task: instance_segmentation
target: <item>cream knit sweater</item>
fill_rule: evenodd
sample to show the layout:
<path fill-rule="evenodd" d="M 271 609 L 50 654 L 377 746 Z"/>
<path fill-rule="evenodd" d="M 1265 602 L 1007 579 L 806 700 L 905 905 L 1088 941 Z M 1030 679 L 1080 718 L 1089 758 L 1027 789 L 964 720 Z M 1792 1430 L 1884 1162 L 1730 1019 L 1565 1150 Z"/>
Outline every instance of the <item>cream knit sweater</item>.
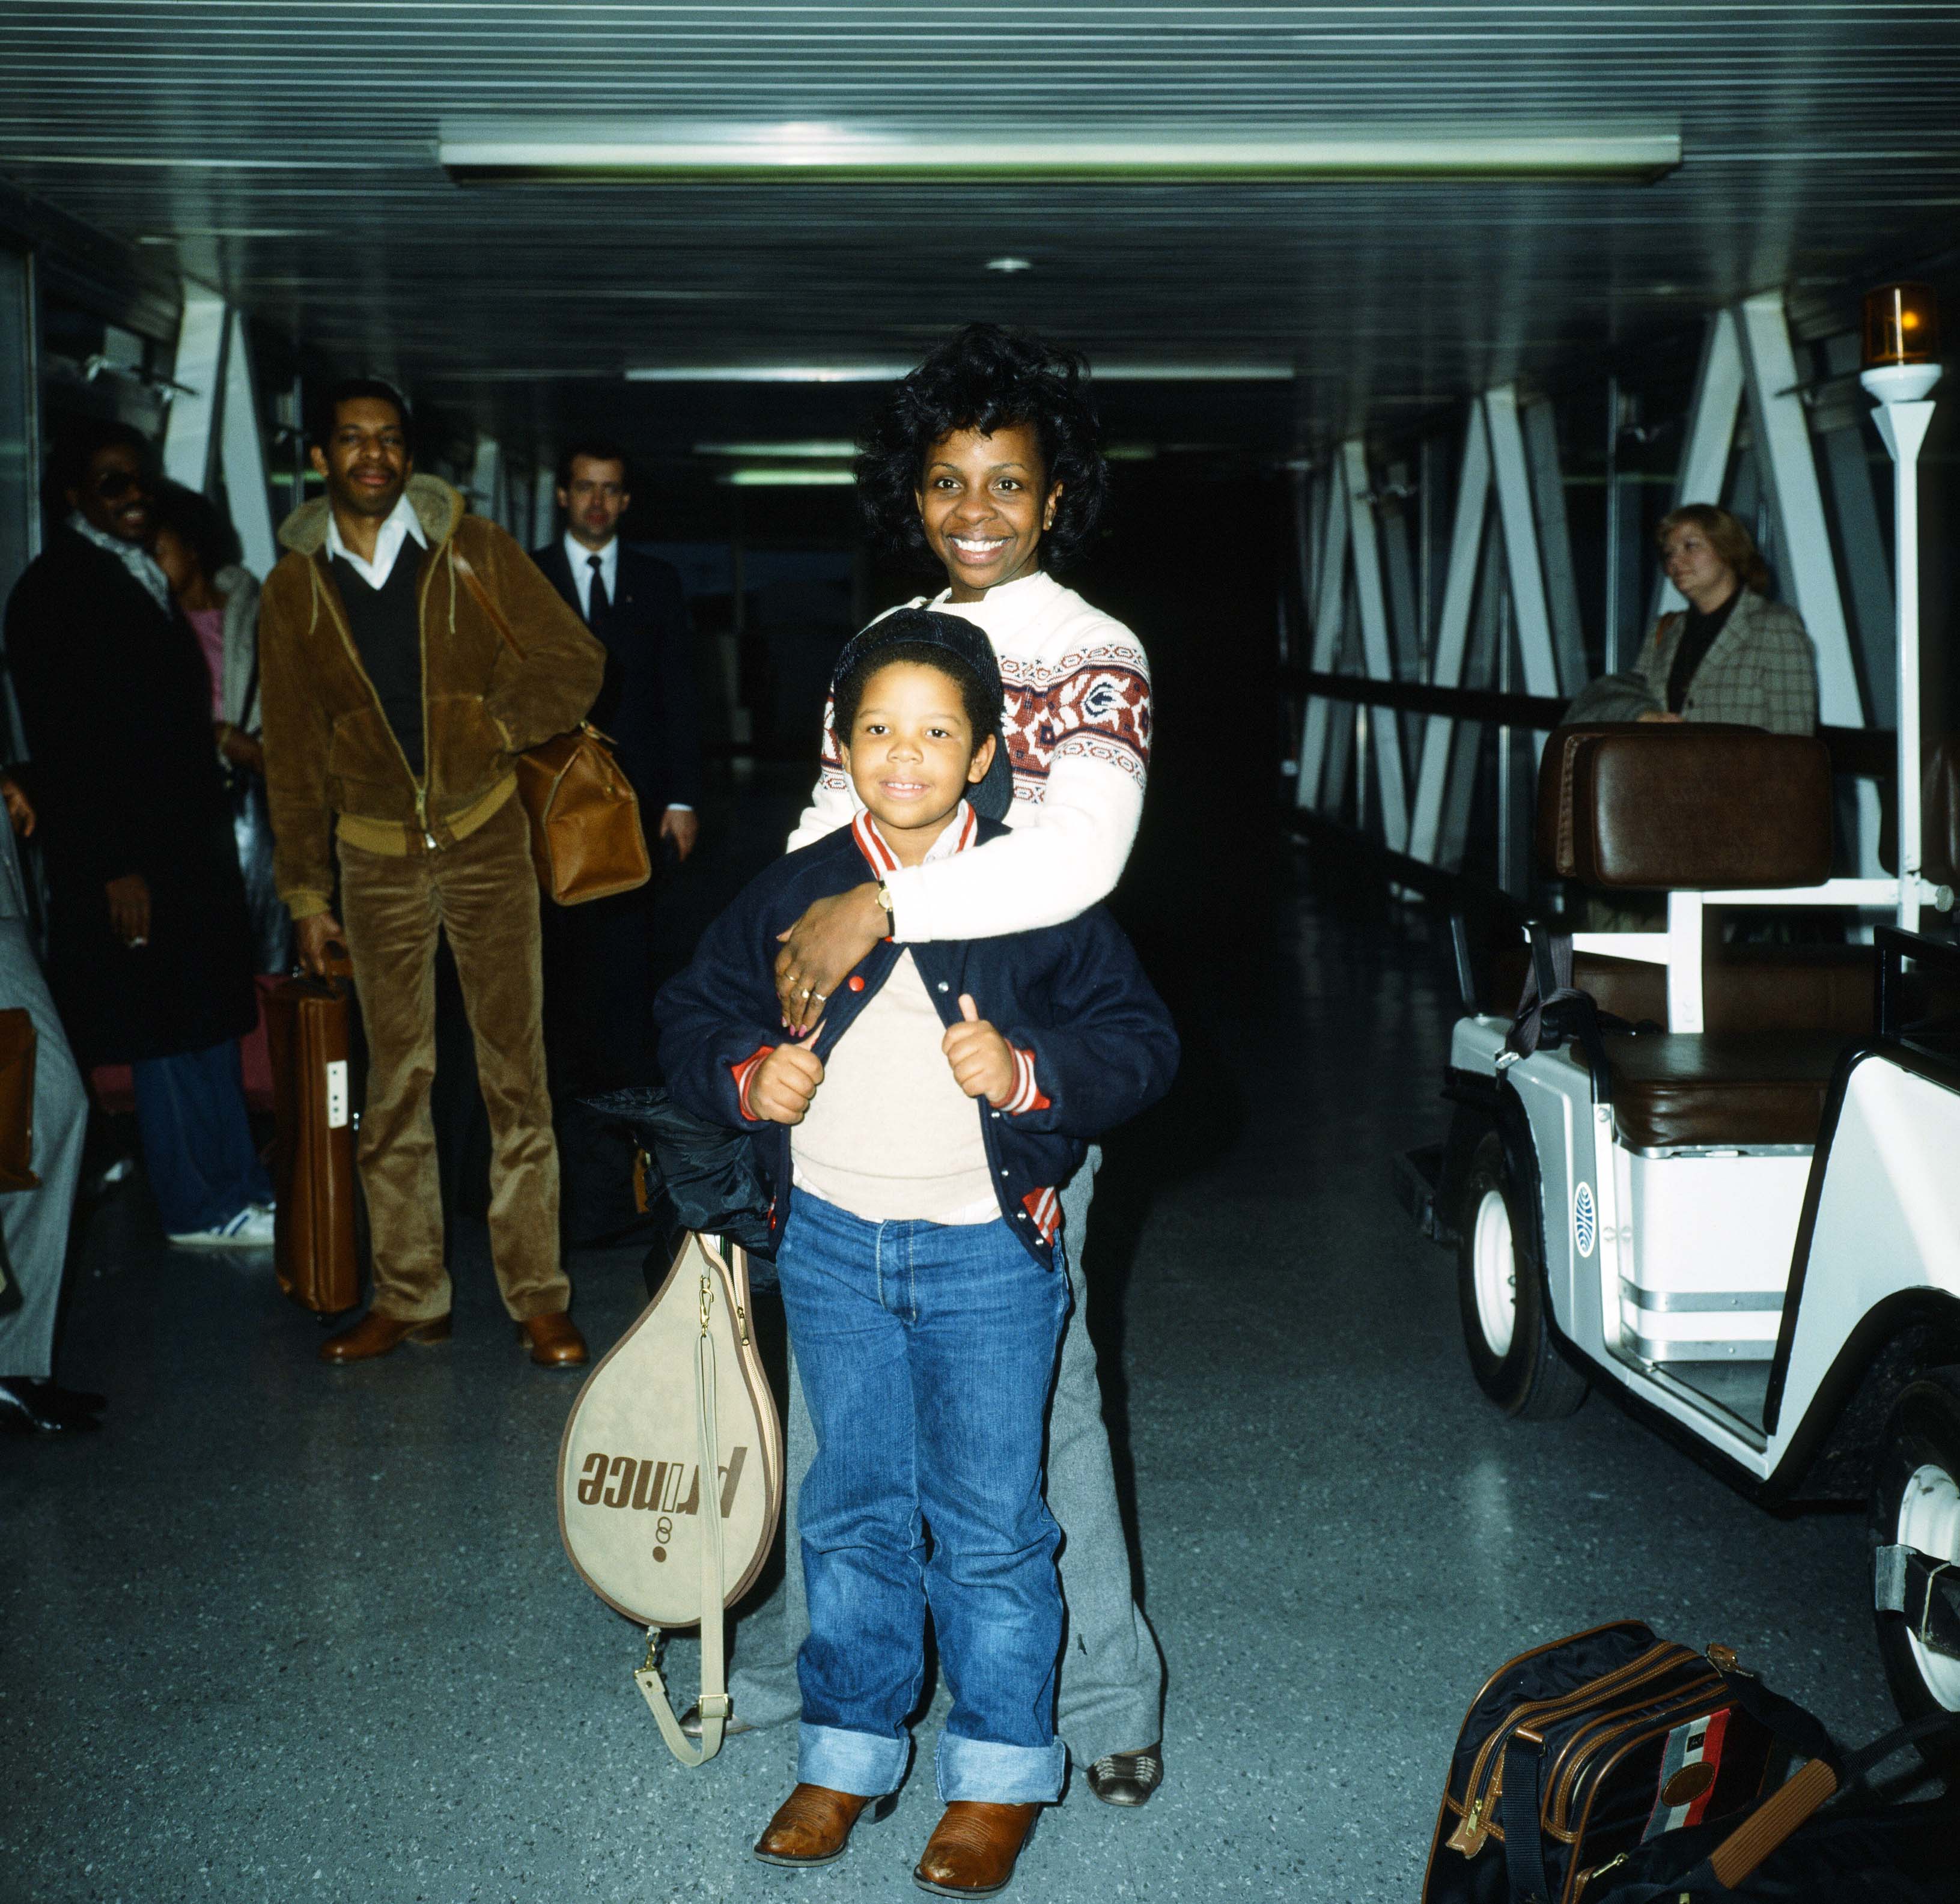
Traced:
<path fill-rule="evenodd" d="M 1140 643 L 1126 628 L 1041 571 L 994 588 L 978 602 L 952 603 L 945 594 L 914 602 L 967 618 L 987 634 L 999 660 L 1004 685 L 1004 729 L 1014 779 L 1007 835 L 941 861 L 895 870 L 886 877 L 901 942 L 991 937 L 1061 923 L 1078 916 L 1111 892 L 1126 862 L 1141 816 L 1153 723 L 1148 664 Z M 821 768 L 815 792 L 788 843 L 792 850 L 820 838 L 862 810 L 842 766 L 828 707 Z"/>

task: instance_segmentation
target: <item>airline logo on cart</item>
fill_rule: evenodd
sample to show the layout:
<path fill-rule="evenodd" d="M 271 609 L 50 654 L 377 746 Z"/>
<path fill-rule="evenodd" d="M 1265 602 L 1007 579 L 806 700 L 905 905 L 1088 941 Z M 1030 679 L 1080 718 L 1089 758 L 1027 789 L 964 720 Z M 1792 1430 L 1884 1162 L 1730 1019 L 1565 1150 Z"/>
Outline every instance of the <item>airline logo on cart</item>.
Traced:
<path fill-rule="evenodd" d="M 698 1515 L 700 1505 L 699 1466 L 594 1452 L 584 1459 L 575 1495 L 581 1505 L 650 1511 L 663 1517 Z M 718 1469 L 721 1516 L 726 1521 L 731 1514 L 749 1451 L 740 1445 L 732 1450 L 728 1463 Z"/>
<path fill-rule="evenodd" d="M 1592 1190 L 1589 1184 L 1582 1181 L 1576 1184 L 1573 1196 L 1573 1219 L 1575 1243 L 1581 1258 L 1590 1257 L 1597 1238 L 1597 1217 Z"/>

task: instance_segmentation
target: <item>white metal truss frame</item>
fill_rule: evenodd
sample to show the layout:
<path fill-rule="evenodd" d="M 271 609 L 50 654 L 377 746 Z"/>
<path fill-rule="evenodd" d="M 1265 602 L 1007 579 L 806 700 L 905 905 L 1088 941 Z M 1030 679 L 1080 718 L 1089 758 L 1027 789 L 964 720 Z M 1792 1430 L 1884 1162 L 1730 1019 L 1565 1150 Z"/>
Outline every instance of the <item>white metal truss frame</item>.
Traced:
<path fill-rule="evenodd" d="M 221 482 L 247 567 L 262 577 L 278 558 L 250 347 L 243 313 L 201 285 L 185 283 L 172 381 L 178 386 L 170 405 L 163 450 L 164 473 L 170 480 L 207 495 Z"/>
<path fill-rule="evenodd" d="M 1507 575 L 1526 692 L 1535 696 L 1558 698 L 1561 689 L 1537 526 L 1532 507 L 1530 465 L 1527 461 L 1516 386 L 1507 385 L 1487 393 L 1483 399 L 1507 557 Z"/>
<path fill-rule="evenodd" d="M 1364 672 L 1370 680 L 1392 683 L 1395 676 L 1377 526 L 1363 443 L 1357 437 L 1342 445 L 1341 467 L 1344 475 Z M 1400 724 L 1392 710 L 1373 709 L 1368 729 L 1370 752 L 1376 765 L 1385 843 L 1393 850 L 1403 850 L 1408 841 L 1408 822 Z"/>
<path fill-rule="evenodd" d="M 1782 297 L 1769 292 L 1714 314 L 1708 325 L 1674 502 L 1722 500 L 1744 405 L 1749 409 L 1756 469 L 1779 528 L 1777 555 L 1787 590 L 1812 637 L 1818 656 L 1820 718 L 1830 725 L 1862 726 L 1866 717 Z M 1433 686 L 1462 688 L 1471 620 L 1478 591 L 1488 494 L 1494 488 L 1523 688 L 1537 698 L 1567 697 L 1583 685 L 1583 656 L 1572 621 L 1570 550 L 1557 546 L 1564 533 L 1552 422 L 1507 385 L 1485 393 L 1473 407 L 1466 433 L 1443 608 L 1429 673 Z M 1341 564 L 1351 543 L 1363 663 L 1370 679 L 1395 679 L 1363 449 L 1358 439 L 1341 446 L 1332 474 L 1346 491 L 1348 509 L 1328 508 L 1319 555 L 1312 666 L 1332 672 L 1341 656 L 1345 579 Z M 1433 860 L 1444 834 L 1444 804 L 1462 777 L 1451 769 L 1460 744 L 1475 741 L 1475 724 L 1431 714 L 1405 780 L 1398 723 L 1376 721 L 1370 726 L 1388 843 Z M 1329 704 L 1309 701 L 1296 799 L 1303 807 L 1319 803 L 1328 768 Z M 1661 577 L 1654 594 L 1656 617 L 1681 601 Z M 1411 784 L 1405 828 L 1396 826 L 1398 788 Z M 1874 803 L 1868 787 L 1860 793 L 1868 822 Z"/>
<path fill-rule="evenodd" d="M 1693 501 L 1720 504 L 1724 496 L 1736 427 L 1744 399 L 1745 370 L 1739 339 L 1732 314 L 1723 310 L 1710 319 L 1689 414 L 1686 437 L 1671 506 L 1676 509 Z M 1649 624 L 1686 604 L 1662 573 L 1657 573 Z"/>
<path fill-rule="evenodd" d="M 225 300 L 216 294 L 188 283 L 184 285 L 173 380 L 177 386 L 169 409 L 163 449 L 164 472 L 169 479 L 201 494 L 208 493 L 214 472 L 224 393 L 224 373 L 229 313 Z"/>
<path fill-rule="evenodd" d="M 1312 626 L 1312 669 L 1317 673 L 1332 673 L 1338 659 L 1342 628 L 1348 529 L 1347 514 L 1332 497 L 1322 520 L 1323 532 L 1316 568 Z M 1306 710 L 1296 784 L 1296 803 L 1309 809 L 1318 804 L 1322 776 L 1328 755 L 1332 706 L 1323 696 L 1310 697 Z"/>
<path fill-rule="evenodd" d="M 1780 532 L 1777 552 L 1786 590 L 1802 616 L 1816 652 L 1820 720 L 1828 724 L 1857 727 L 1865 717 L 1805 406 L 1780 294 L 1768 293 L 1752 297 L 1736 308 L 1758 469 L 1771 497 Z"/>
<path fill-rule="evenodd" d="M 1431 685 L 1447 689 L 1462 687 L 1491 480 L 1488 436 L 1481 405 L 1472 405 L 1467 420 L 1444 590 L 1431 666 Z M 1478 731 L 1476 723 L 1461 723 L 1449 715 L 1432 714 L 1425 718 L 1408 850 L 1412 857 L 1427 862 L 1435 862 L 1454 746 L 1475 743 Z"/>
<path fill-rule="evenodd" d="M 278 558 L 250 351 L 243 313 L 234 309 L 231 314 L 220 436 L 220 458 L 228 504 L 246 566 L 260 577 L 268 574 Z"/>
<path fill-rule="evenodd" d="M 1500 585 L 1484 560 L 1484 528 L 1494 493 L 1505 556 L 1503 582 L 1512 603 L 1526 692 L 1553 700 L 1568 688 L 1573 662 L 1562 667 L 1548 596 L 1533 488 L 1538 482 L 1526 442 L 1516 387 L 1507 383 L 1472 404 L 1465 431 L 1441 613 L 1429 670 L 1432 687 L 1462 688 L 1480 575 L 1487 589 Z M 1332 674 L 1341 658 L 1348 552 L 1354 554 L 1354 596 L 1364 671 L 1369 679 L 1389 682 L 1397 678 L 1366 454 L 1359 437 L 1341 444 L 1332 473 L 1348 506 L 1328 509 L 1313 623 L 1313 671 Z M 1382 837 L 1389 847 L 1433 863 L 1443 834 L 1444 806 L 1464 777 L 1451 769 L 1461 748 L 1476 745 L 1480 727 L 1446 714 L 1427 716 L 1412 774 L 1403 767 L 1401 723 L 1392 715 L 1370 721 L 1368 733 L 1380 794 Z M 1346 762 L 1328 741 L 1335 705 L 1318 695 L 1308 701 L 1294 798 L 1304 808 L 1321 803 L 1325 781 Z"/>

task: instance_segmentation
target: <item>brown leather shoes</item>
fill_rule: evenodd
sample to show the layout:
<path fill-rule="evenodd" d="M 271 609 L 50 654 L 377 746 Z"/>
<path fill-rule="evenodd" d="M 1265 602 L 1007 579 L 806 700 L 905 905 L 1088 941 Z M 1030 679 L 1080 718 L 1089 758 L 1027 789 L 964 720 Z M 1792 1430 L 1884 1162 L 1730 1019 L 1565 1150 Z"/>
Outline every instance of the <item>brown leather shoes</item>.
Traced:
<path fill-rule="evenodd" d="M 447 1340 L 451 1333 L 450 1319 L 447 1315 L 428 1321 L 396 1318 L 371 1310 L 358 1324 L 323 1343 L 319 1351 L 320 1359 L 329 1364 L 342 1365 L 389 1354 L 406 1340 L 426 1346 Z"/>
<path fill-rule="evenodd" d="M 874 1801 L 814 1785 L 798 1783 L 752 1848 L 752 1855 L 759 1861 L 782 1867 L 798 1867 L 827 1864 L 844 1855 L 852 1828 L 868 1804 L 873 1807 L 873 1822 L 888 1815 L 896 1803 L 896 1794 Z"/>
<path fill-rule="evenodd" d="M 544 1366 L 568 1366 L 583 1364 L 588 1360 L 588 1350 L 581 1333 L 564 1311 L 529 1318 L 520 1324 L 520 1337 L 530 1343 L 530 1359 Z"/>
<path fill-rule="evenodd" d="M 922 1890 L 955 1898 L 991 1896 L 1005 1889 L 1011 1880 L 1017 1858 L 1042 1807 L 1038 1804 L 955 1801 L 950 1804 L 929 1839 L 914 1872 L 915 1881 Z"/>

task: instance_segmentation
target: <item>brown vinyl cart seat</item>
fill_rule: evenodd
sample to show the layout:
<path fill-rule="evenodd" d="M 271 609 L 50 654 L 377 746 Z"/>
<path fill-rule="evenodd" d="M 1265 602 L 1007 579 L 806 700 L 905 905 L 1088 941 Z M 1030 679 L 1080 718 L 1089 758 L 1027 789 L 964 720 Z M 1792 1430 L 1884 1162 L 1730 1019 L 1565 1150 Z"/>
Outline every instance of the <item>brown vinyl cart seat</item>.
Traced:
<path fill-rule="evenodd" d="M 1822 742 L 1742 728 L 1665 725 L 1558 731 L 1545 748 L 1540 785 L 1538 844 L 1549 870 L 1605 891 L 1770 888 L 1816 885 L 1828 876 L 1831 847 L 1830 758 Z M 1871 1024 L 1876 970 L 1869 947 L 1714 949 L 1703 958 L 1704 1031 L 1606 1036 L 1617 1136 L 1634 1149 L 1813 1144 L 1840 1052 Z M 1666 971 L 1658 965 L 1582 955 L 1574 960 L 1573 983 L 1620 1017 L 1666 1022 Z"/>
<path fill-rule="evenodd" d="M 1874 1021 L 1877 966 L 1873 946 L 1822 944 L 1812 946 L 1743 945 L 1710 947 L 1703 966 L 1704 1028 L 1712 1034 L 1828 1029 L 1846 1038 L 1867 1035 Z M 1633 1022 L 1667 1022 L 1666 968 L 1659 964 L 1580 952 L 1574 958 L 1574 985 L 1591 994 L 1601 1009 Z M 1519 984 L 1522 983 L 1523 962 L 1519 962 Z"/>
<path fill-rule="evenodd" d="M 1605 1040 L 1612 1074 L 1615 1129 L 1619 1141 L 1634 1149 L 1813 1144 L 1816 1140 L 1828 1088 L 1847 1039 L 1835 1031 L 1783 1031 L 1701 1034 L 1610 1035 Z M 1566 1057 L 1583 1068 L 1584 1056 L 1568 1044 Z"/>

